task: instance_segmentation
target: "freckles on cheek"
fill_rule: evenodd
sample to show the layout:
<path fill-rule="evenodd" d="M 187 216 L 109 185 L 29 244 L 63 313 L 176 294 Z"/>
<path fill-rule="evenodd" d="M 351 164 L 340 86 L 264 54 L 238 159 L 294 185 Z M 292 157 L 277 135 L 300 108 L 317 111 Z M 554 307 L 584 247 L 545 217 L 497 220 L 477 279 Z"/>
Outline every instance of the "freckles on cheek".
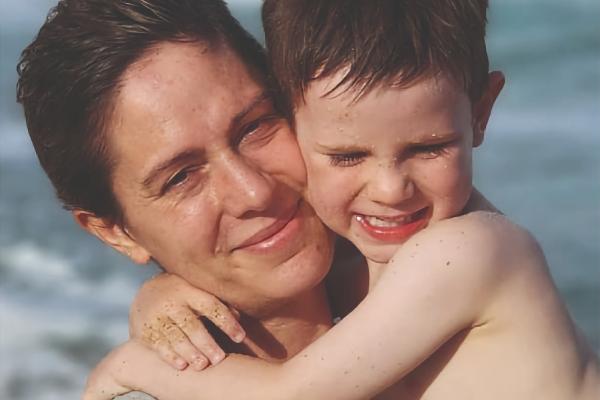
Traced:
<path fill-rule="evenodd" d="M 309 201 L 322 221 L 331 228 L 336 230 L 340 218 L 344 217 L 349 206 L 352 202 L 354 196 L 351 183 L 347 181 L 347 177 L 340 171 L 332 173 L 330 166 L 325 169 L 313 170 L 316 175 L 313 180 L 309 180 L 308 197 Z"/>

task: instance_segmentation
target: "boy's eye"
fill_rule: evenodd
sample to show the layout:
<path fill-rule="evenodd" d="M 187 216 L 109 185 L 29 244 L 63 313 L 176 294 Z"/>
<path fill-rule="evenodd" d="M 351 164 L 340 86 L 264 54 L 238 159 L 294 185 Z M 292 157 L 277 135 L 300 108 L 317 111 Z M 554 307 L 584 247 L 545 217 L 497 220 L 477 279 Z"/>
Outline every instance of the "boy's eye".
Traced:
<path fill-rule="evenodd" d="M 353 152 L 355 153 L 337 154 L 329 154 L 329 161 L 331 166 L 349 167 L 357 165 L 363 161 L 366 154 L 363 152 Z"/>
<path fill-rule="evenodd" d="M 428 159 L 433 159 L 438 157 L 442 155 L 446 152 L 448 144 L 446 143 L 442 143 L 440 144 L 417 146 L 413 148 L 413 153 L 421 158 Z"/>

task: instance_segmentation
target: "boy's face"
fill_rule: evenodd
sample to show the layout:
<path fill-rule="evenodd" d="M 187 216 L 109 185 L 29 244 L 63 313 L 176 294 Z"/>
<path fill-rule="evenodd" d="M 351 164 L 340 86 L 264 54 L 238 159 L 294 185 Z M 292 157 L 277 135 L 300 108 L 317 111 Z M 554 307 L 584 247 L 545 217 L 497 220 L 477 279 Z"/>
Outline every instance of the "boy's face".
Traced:
<path fill-rule="evenodd" d="M 304 103 L 299 106 L 295 115 L 298 139 L 308 170 L 308 196 L 317 213 L 330 228 L 353 242 L 369 260 L 386 263 L 402 243 L 432 222 L 461 214 L 472 193 L 472 148 L 480 144 L 490 110 L 476 111 L 481 118 L 473 116 L 472 105 L 466 93 L 448 77 L 440 76 L 424 79 L 407 88 L 380 86 L 357 100 L 354 91 L 343 92 L 342 88 L 329 95 L 324 95 L 342 79 L 342 73 L 314 81 L 308 88 Z"/>

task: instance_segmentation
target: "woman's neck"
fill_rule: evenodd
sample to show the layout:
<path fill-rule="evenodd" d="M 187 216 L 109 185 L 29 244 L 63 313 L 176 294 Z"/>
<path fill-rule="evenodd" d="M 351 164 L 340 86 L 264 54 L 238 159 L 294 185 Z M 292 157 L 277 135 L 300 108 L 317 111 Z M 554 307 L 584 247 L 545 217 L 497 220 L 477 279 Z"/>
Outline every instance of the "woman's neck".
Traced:
<path fill-rule="evenodd" d="M 284 361 L 294 355 L 307 346 L 328 330 L 332 325 L 332 318 L 324 285 L 320 284 L 319 286 L 292 299 L 276 309 L 259 317 L 253 317 L 243 314 L 240 322 L 246 331 L 247 335 L 242 345 L 237 350 L 242 353 L 255 356 L 262 359 L 273 361 Z"/>

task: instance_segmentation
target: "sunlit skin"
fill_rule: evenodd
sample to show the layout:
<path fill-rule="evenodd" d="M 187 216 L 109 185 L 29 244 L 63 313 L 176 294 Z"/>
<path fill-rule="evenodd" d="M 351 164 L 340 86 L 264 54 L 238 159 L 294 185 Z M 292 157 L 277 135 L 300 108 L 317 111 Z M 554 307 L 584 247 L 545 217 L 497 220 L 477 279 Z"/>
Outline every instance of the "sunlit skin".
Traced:
<path fill-rule="evenodd" d="M 285 358 L 298 351 L 331 325 L 331 320 L 322 281 L 329 269 L 332 253 L 332 236 L 301 196 L 305 183 L 305 169 L 293 132 L 275 108 L 265 87 L 226 46 L 209 47 L 202 43 L 164 43 L 152 49 L 124 73 L 107 131 L 108 150 L 113 161 L 112 188 L 125 217 L 122 226 L 80 210 L 75 212 L 76 219 L 85 228 L 139 264 L 154 260 L 168 272 L 179 276 L 192 285 L 218 297 L 252 319 L 246 329 L 253 354 L 269 358 Z M 252 323 L 259 320 L 260 329 L 269 331 L 270 336 L 251 336 Z M 273 343 L 282 349 L 271 353 Z"/>
<path fill-rule="evenodd" d="M 309 86 L 305 104 L 299 107 L 296 122 L 300 144 L 308 167 L 308 193 L 318 213 L 329 226 L 355 243 L 369 260 L 369 268 L 380 267 L 381 278 L 361 303 L 334 327 L 286 362 L 274 364 L 232 354 L 216 366 L 201 372 L 176 370 L 162 362 L 158 356 L 132 341 L 111 352 L 89 380 L 85 400 L 104 400 L 134 388 L 142 388 L 158 398 L 178 400 L 235 398 L 254 399 L 410 399 L 574 399 L 589 400 L 597 398 L 600 375 L 595 357 L 577 335 L 551 279 L 542 252 L 532 236 L 502 216 L 471 186 L 471 150 L 480 143 L 494 101 L 505 82 L 501 74 L 490 74 L 490 84 L 481 99 L 472 103 L 450 79 L 442 76 L 421 81 L 409 87 L 376 90 L 352 104 L 345 95 L 329 98 L 321 96 L 332 79 L 318 80 Z"/>
<path fill-rule="evenodd" d="M 245 67 L 227 49 L 209 50 L 197 44 L 162 47 L 130 69 L 123 78 L 124 83 L 117 100 L 113 129 L 109 145 L 117 161 L 113 176 L 114 190 L 124 212 L 127 230 L 138 246 L 132 249 L 143 257 L 152 257 L 168 270 L 246 310 L 254 308 L 248 302 L 249 293 L 257 292 L 269 297 L 287 297 L 296 290 L 306 290 L 308 280 L 315 286 L 327 272 L 326 268 L 315 270 L 327 257 L 327 233 L 299 194 L 304 185 L 305 171 L 293 134 L 274 108 L 263 87 L 254 81 Z M 278 230 L 282 240 L 267 241 L 263 230 Z M 221 52 L 220 57 L 201 57 L 205 51 Z M 294 281 L 289 278 L 289 274 L 296 274 Z"/>
<path fill-rule="evenodd" d="M 140 387 L 159 398 L 177 400 L 237 398 L 252 399 L 363 399 L 367 398 L 412 399 L 596 399 L 598 392 L 598 368 L 593 355 L 579 339 L 553 284 L 542 253 L 532 236 L 495 212 L 493 207 L 471 185 L 471 150 L 481 143 L 491 108 L 504 82 L 502 74 L 493 74 L 482 98 L 472 103 L 453 81 L 443 76 L 427 79 L 406 88 L 383 87 L 352 103 L 347 95 L 321 97 L 336 79 L 328 78 L 309 84 L 305 105 L 299 107 L 296 121 L 299 139 L 308 168 L 308 194 L 325 223 L 354 242 L 369 260 L 369 268 L 380 267 L 381 278 L 361 303 L 341 321 L 292 358 L 277 364 L 231 354 L 218 365 L 201 372 L 175 370 L 133 340 L 110 353 L 89 380 L 85 400 L 101 400 Z M 267 157 L 279 158 L 281 148 L 270 147 L 278 137 L 262 142 L 266 159 L 245 157 L 243 142 L 238 152 L 216 150 L 229 148 L 219 135 L 210 136 L 216 144 L 202 142 L 208 162 L 206 169 L 193 167 L 182 178 L 177 167 L 159 182 L 175 181 L 176 197 L 122 197 L 135 207 L 132 236 L 140 238 L 145 254 L 164 253 L 159 236 L 148 235 L 141 230 L 176 225 L 170 233 L 195 233 L 176 226 L 201 213 L 195 207 L 185 208 L 189 198 L 207 199 L 195 204 L 220 211 L 210 200 L 217 197 L 227 205 L 230 193 L 214 190 L 203 198 L 202 191 L 224 180 L 231 191 L 251 181 L 239 173 L 216 174 L 234 162 L 262 160 L 259 165 L 270 166 Z M 227 277 L 261 277 L 270 285 L 280 283 L 277 272 L 268 277 L 257 263 L 252 275 L 235 272 L 238 253 L 258 258 L 254 229 L 241 240 L 232 227 L 245 232 L 246 223 L 233 204 L 211 225 L 217 232 L 207 246 L 188 239 L 178 244 L 184 253 L 194 254 L 196 247 L 231 262 Z M 271 209 L 283 220 L 297 199 L 287 188 L 294 173 L 278 182 L 259 177 L 279 188 Z M 152 223 L 147 208 L 180 217 Z M 186 109 L 174 96 L 160 107 Z M 115 183 L 119 197 L 130 190 L 120 182 L 118 166 Z M 243 91 L 230 89 L 236 96 L 221 95 L 234 104 Z M 152 149 L 160 155 L 168 141 L 160 141 Z M 175 249 L 177 240 L 164 236 L 170 252 Z M 128 165 L 124 172 L 143 166 L 143 162 Z M 152 86 L 152 73 L 141 87 Z M 254 199 L 254 191 L 245 191 L 249 199 Z M 262 154 L 261 146 L 249 154 Z M 287 158 L 281 168 L 292 165 Z M 179 206 L 189 211 L 179 215 Z M 180 262 L 177 254 L 169 262 Z M 210 133 L 210 125 L 200 131 Z M 153 158 L 149 150 L 143 158 Z"/>
<path fill-rule="evenodd" d="M 311 203 L 323 221 L 333 230 L 352 241 L 369 260 L 378 263 L 387 263 L 399 246 L 415 233 L 433 222 L 459 215 L 463 212 L 472 192 L 472 148 L 479 145 L 483 138 L 483 132 L 474 115 L 471 101 L 460 87 L 448 76 L 439 75 L 421 80 L 407 88 L 392 88 L 385 84 L 366 93 L 357 101 L 357 91 L 343 86 L 329 94 L 343 76 L 343 71 L 330 77 L 315 80 L 305 93 L 305 100 L 298 105 L 295 119 L 297 136 L 308 171 L 308 192 Z"/>

